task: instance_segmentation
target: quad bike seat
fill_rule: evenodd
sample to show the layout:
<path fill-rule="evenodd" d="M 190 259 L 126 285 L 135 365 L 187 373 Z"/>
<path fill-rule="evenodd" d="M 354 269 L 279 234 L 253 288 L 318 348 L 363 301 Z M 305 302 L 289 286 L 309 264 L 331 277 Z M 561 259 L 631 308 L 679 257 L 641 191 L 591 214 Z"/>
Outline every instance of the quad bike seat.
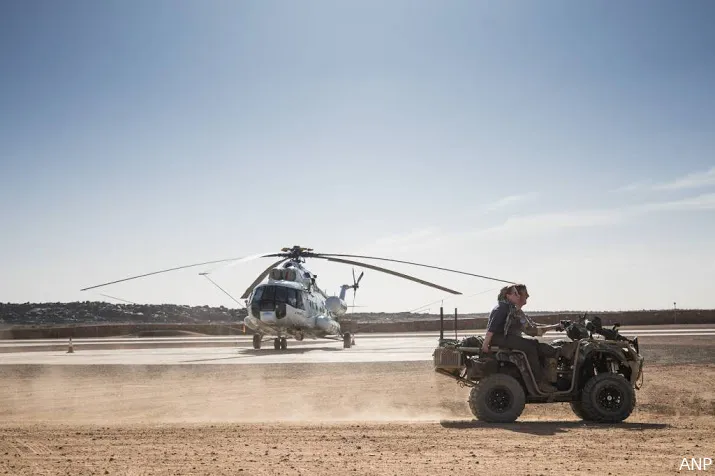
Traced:
<path fill-rule="evenodd" d="M 501 350 L 506 350 L 504 351 L 511 350 L 511 349 L 507 347 L 501 347 L 493 345 L 491 346 L 490 347 L 490 353 L 495 353 Z"/>

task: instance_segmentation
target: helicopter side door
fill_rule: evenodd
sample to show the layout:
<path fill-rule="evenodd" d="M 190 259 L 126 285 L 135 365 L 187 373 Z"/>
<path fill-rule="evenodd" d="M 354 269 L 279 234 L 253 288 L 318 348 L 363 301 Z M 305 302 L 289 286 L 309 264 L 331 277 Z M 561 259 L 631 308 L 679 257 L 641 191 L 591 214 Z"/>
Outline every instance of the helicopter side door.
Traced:
<path fill-rule="evenodd" d="M 287 296 L 286 300 L 288 306 L 290 306 L 289 318 L 293 326 L 302 328 L 311 327 L 310 322 L 311 322 L 309 308 L 306 294 L 301 290 L 293 288 L 286 288 Z"/>

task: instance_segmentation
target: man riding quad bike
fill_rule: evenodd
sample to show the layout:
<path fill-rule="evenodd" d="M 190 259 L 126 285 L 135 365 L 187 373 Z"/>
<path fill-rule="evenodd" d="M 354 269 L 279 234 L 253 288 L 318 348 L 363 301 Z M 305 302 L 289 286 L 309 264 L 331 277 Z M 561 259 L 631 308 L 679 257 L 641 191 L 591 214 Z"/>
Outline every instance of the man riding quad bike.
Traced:
<path fill-rule="evenodd" d="M 574 413 L 583 420 L 598 422 L 620 422 L 628 418 L 635 406 L 636 400 L 635 389 L 641 388 L 637 382 L 642 378 L 643 358 L 639 353 L 638 338 L 630 339 L 618 333 L 618 323 L 612 329 L 604 328 L 598 316 L 588 319 L 585 314 L 576 321 L 562 320 L 558 326 L 566 332 L 568 339 L 555 340 L 550 344 L 555 348 L 554 365 L 546 368 L 544 379 L 555 388 L 548 392 L 540 388 L 525 352 L 521 350 L 491 345 L 488 352 L 484 352 L 484 337 L 472 336 L 462 339 L 441 339 L 433 354 L 435 371 L 471 388 L 468 401 L 470 409 L 477 419 L 489 422 L 513 422 L 520 416 L 526 403 L 569 402 Z"/>
<path fill-rule="evenodd" d="M 552 326 L 539 326 L 529 319 L 522 309 L 526 304 L 529 296 L 527 288 L 524 284 L 515 284 L 502 288 L 498 296 L 498 303 L 492 310 L 488 319 L 486 336 L 482 345 L 482 352 L 489 353 L 491 345 L 495 344 L 500 347 L 523 351 L 527 359 L 537 385 L 542 392 L 547 393 L 556 391 L 555 387 L 546 379 L 542 367 L 546 362 L 556 364 L 557 349 L 550 345 L 537 340 L 534 335 L 542 335 L 546 330 L 555 329 L 561 330 L 560 325 Z"/>

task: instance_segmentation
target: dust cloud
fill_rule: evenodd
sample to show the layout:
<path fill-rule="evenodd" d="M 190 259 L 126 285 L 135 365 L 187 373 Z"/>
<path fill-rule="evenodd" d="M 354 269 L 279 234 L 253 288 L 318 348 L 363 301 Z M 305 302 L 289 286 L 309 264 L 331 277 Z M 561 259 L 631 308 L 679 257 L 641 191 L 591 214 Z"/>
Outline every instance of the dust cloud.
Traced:
<path fill-rule="evenodd" d="M 453 382 L 434 373 L 429 362 L 412 363 L 345 364 L 229 365 L 133 366 L 0 366 L 0 376 L 4 384 L 0 390 L 0 417 L 6 422 L 38 422 L 84 424 L 254 422 L 434 421 L 446 418 L 468 418 L 470 414 L 466 402 L 468 390 L 460 388 Z"/>
<path fill-rule="evenodd" d="M 239 365 L 214 364 L 166 365 L 0 365 L 0 418 L 6 423 L 98 424 L 103 425 L 178 423 L 310 423 L 359 421 L 372 422 L 417 422 L 473 419 L 467 403 L 469 391 L 450 379 L 435 373 L 431 361 L 405 362 Z M 709 340 L 698 346 L 660 342 L 644 345 L 647 362 L 644 388 L 638 392 L 636 414 L 641 411 L 668 416 L 715 416 L 715 366 L 711 358 L 713 342 Z M 521 419 L 574 418 L 568 404 L 527 405 Z M 693 351 L 700 361 L 684 355 L 684 349 Z M 669 364 L 677 359 L 685 360 L 678 365 Z"/>

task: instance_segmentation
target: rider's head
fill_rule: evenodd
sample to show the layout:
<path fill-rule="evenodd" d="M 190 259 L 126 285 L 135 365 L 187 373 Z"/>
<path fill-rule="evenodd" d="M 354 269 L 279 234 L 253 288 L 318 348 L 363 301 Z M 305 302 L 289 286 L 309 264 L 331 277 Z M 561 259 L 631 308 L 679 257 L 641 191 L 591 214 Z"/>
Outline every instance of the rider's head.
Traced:
<path fill-rule="evenodd" d="M 509 285 L 511 286 L 506 286 L 501 289 L 498 298 L 499 301 L 506 301 L 510 302 L 515 305 L 520 305 L 522 298 L 517 287 L 521 286 L 525 289 L 525 285 Z"/>
<path fill-rule="evenodd" d="M 516 284 L 514 287 L 517 291 L 519 295 L 520 299 L 520 300 L 519 304 L 522 306 L 526 305 L 529 295 L 527 288 L 525 284 Z"/>
<path fill-rule="evenodd" d="M 500 291 L 498 295 L 498 301 L 507 301 L 507 295 L 513 293 L 513 285 L 511 286 L 504 286 Z"/>
<path fill-rule="evenodd" d="M 507 291 L 509 288 L 509 286 L 502 287 L 498 295 L 498 301 L 502 301 L 506 300 L 506 295 Z"/>

